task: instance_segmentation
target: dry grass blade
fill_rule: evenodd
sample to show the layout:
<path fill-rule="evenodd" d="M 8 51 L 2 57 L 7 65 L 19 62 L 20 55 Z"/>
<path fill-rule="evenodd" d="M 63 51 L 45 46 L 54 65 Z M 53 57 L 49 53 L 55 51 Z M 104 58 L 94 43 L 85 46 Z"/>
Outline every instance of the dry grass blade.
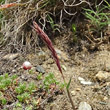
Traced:
<path fill-rule="evenodd" d="M 60 64 L 59 60 L 57 56 L 57 54 L 53 46 L 51 41 L 47 35 L 38 25 L 34 20 L 33 22 L 33 26 L 35 27 L 33 27 L 35 30 L 46 44 L 48 48 L 51 52 L 53 56 L 53 58 L 54 58 L 56 63 L 59 70 L 62 75 L 63 80 L 64 78 Z"/>
<path fill-rule="evenodd" d="M 18 3 L 9 3 L 11 4 L 6 4 L 0 5 L 0 9 L 4 9 L 9 8 L 11 7 L 21 5 Z"/>

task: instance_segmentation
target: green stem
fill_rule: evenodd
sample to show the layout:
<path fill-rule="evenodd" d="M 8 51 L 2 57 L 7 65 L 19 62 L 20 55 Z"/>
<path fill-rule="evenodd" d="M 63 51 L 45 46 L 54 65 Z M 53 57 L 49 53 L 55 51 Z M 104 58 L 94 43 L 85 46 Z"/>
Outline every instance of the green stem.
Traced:
<path fill-rule="evenodd" d="M 74 103 L 71 97 L 70 90 L 69 92 L 69 87 L 67 88 L 66 86 L 66 91 L 71 104 L 73 110 L 76 110 Z M 64 77 L 63 76 L 64 85 L 66 82 Z"/>
<path fill-rule="evenodd" d="M 70 102 L 72 106 L 72 109 L 75 110 L 76 110 L 75 106 L 72 99 L 70 94 L 69 89 L 66 89 L 68 97 L 69 97 Z"/>

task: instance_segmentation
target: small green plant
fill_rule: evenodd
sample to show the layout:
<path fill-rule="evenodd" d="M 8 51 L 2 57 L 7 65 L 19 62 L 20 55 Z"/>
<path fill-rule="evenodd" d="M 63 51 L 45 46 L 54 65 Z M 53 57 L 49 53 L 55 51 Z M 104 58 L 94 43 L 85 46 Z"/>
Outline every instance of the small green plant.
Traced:
<path fill-rule="evenodd" d="M 16 105 L 16 107 L 22 107 L 22 104 L 19 102 L 17 102 Z"/>
<path fill-rule="evenodd" d="M 5 0 L 0 0 L 0 3 L 5 3 Z"/>
<path fill-rule="evenodd" d="M 19 95 L 17 95 L 17 97 L 19 101 L 20 102 L 24 102 L 28 99 L 30 98 L 30 94 L 27 92 L 24 93 Z"/>
<path fill-rule="evenodd" d="M 55 84 L 56 85 L 60 84 L 59 83 L 55 78 L 54 74 L 53 73 L 49 73 L 45 78 L 43 82 L 43 84 L 44 88 L 48 91 L 51 85 Z"/>
<path fill-rule="evenodd" d="M 33 82 L 29 83 L 29 84 L 27 88 L 27 90 L 31 95 L 36 89 L 36 87 L 34 82 Z"/>
<path fill-rule="evenodd" d="M 17 86 L 15 90 L 17 94 L 21 94 L 25 92 L 26 88 L 26 83 L 22 83 L 24 84 L 20 83 L 18 87 Z"/>
<path fill-rule="evenodd" d="M 66 81 L 65 83 L 63 83 L 59 84 L 60 89 L 63 90 L 67 85 Z"/>
<path fill-rule="evenodd" d="M 0 102 L 3 106 L 4 105 L 7 103 L 6 99 L 3 94 L 4 93 L 0 92 Z"/>
<path fill-rule="evenodd" d="M 31 68 L 28 72 L 30 74 L 34 74 L 34 72 Z"/>
<path fill-rule="evenodd" d="M 32 100 L 32 104 L 33 106 L 37 106 L 39 102 L 38 101 L 38 100 L 33 97 Z"/>
<path fill-rule="evenodd" d="M 17 96 L 17 100 L 18 98 L 19 102 L 26 102 L 27 100 L 27 103 L 29 99 L 31 94 L 36 90 L 36 87 L 34 82 L 32 82 L 28 84 L 25 82 L 24 83 L 20 83 L 18 87 L 15 88 L 15 90 L 18 95 Z"/>
<path fill-rule="evenodd" d="M 49 22 L 51 27 L 54 33 L 56 31 L 60 32 L 59 27 L 59 25 L 54 23 L 54 21 L 50 15 L 48 13 L 47 18 L 47 22 Z"/>
<path fill-rule="evenodd" d="M 12 109 L 15 110 L 22 110 L 23 108 L 22 107 L 22 103 L 21 102 L 17 102 L 14 108 Z"/>
<path fill-rule="evenodd" d="M 78 39 L 76 34 L 77 30 L 76 29 L 76 25 L 74 24 L 72 24 L 72 29 L 73 35 L 72 33 L 73 38 L 73 42 L 77 42 Z"/>
<path fill-rule="evenodd" d="M 5 105 L 7 102 L 8 101 L 4 98 L 1 99 L 2 105 Z"/>
<path fill-rule="evenodd" d="M 18 76 L 16 75 L 12 75 L 11 78 L 13 80 L 17 79 Z"/>
<path fill-rule="evenodd" d="M 9 76 L 8 73 L 4 73 L 6 74 L 0 76 L 0 104 L 3 105 L 7 104 L 7 100 L 4 94 L 5 92 L 5 90 L 6 92 L 8 88 L 14 85 L 13 81 L 14 82 L 16 80 L 17 76 L 15 75 Z"/>
<path fill-rule="evenodd" d="M 22 110 L 22 103 L 26 103 L 27 104 L 31 102 L 31 104 L 33 103 L 32 99 L 31 97 L 33 96 L 33 92 L 37 91 L 36 90 L 36 86 L 34 82 L 29 82 L 31 83 L 24 82 L 20 83 L 18 79 L 17 75 L 15 75 L 9 76 L 8 73 L 3 74 L 5 75 L 0 75 L 0 104 L 2 107 L 8 103 L 8 102 L 7 98 L 8 94 L 5 95 L 6 92 L 7 94 L 7 90 L 11 92 L 8 93 L 12 92 L 12 94 L 14 94 L 14 97 L 15 95 L 18 102 L 13 109 L 14 110 Z M 30 105 L 25 109 L 30 110 L 32 109 L 30 108 L 35 105 L 32 105 L 32 106 Z M 12 96 L 13 98 L 13 95 L 9 94 L 9 96 Z"/>
<path fill-rule="evenodd" d="M 76 34 L 76 25 L 74 24 L 72 24 L 72 30 L 73 34 Z"/>
<path fill-rule="evenodd" d="M 33 110 L 33 106 L 32 105 L 28 105 L 26 108 L 26 110 Z"/>
<path fill-rule="evenodd" d="M 98 33 L 106 26 L 107 26 L 110 19 L 109 20 L 110 13 L 108 13 L 104 12 L 105 9 L 109 9 L 109 6 L 105 6 L 101 7 L 100 6 L 96 6 L 96 11 L 95 11 L 91 9 L 84 9 L 85 11 L 84 16 L 85 14 L 86 18 L 88 18 L 90 21 L 92 27 L 94 27 L 90 29 L 93 30 L 93 31 Z"/>
<path fill-rule="evenodd" d="M 8 73 L 4 73 L 6 74 L 0 76 L 0 90 L 6 90 L 9 86 L 13 84 L 14 80 L 18 77 L 15 75 L 14 75 L 10 77 L 9 77 Z"/>
<path fill-rule="evenodd" d="M 107 3 L 107 0 L 104 0 L 105 2 L 108 6 L 110 9 L 110 5 L 108 1 Z"/>
<path fill-rule="evenodd" d="M 37 75 L 37 80 L 41 80 L 42 78 L 42 73 L 41 73 Z"/>

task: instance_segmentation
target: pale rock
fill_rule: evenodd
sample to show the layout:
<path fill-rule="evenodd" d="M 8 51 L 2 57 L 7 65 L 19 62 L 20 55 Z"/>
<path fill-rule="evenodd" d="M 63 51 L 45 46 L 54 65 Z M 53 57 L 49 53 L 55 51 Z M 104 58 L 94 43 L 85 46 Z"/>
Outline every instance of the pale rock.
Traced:
<path fill-rule="evenodd" d="M 13 68 L 12 73 L 16 73 L 16 70 L 14 69 Z"/>
<path fill-rule="evenodd" d="M 36 71 L 38 71 L 40 73 L 45 73 L 45 71 L 43 67 L 39 65 L 36 66 Z"/>
<path fill-rule="evenodd" d="M 80 88 L 76 88 L 76 91 L 81 91 L 81 89 Z"/>
<path fill-rule="evenodd" d="M 78 81 L 79 80 L 81 84 L 86 85 L 91 85 L 94 84 L 90 81 L 85 81 L 85 79 L 81 77 L 78 77 Z"/>
<path fill-rule="evenodd" d="M 90 81 L 81 81 L 80 83 L 84 85 L 91 85 L 94 84 Z"/>
<path fill-rule="evenodd" d="M 109 100 L 107 99 L 109 98 L 105 96 L 103 99 L 105 101 Z"/>
<path fill-rule="evenodd" d="M 98 79 L 100 81 L 110 81 L 110 72 L 103 71 L 99 71 L 96 75 L 96 77 L 95 75 L 96 79 Z"/>
<path fill-rule="evenodd" d="M 46 56 L 45 52 L 41 51 L 38 53 L 38 57 L 40 60 L 41 58 L 43 62 L 46 58 Z"/>
<path fill-rule="evenodd" d="M 85 79 L 81 77 L 78 77 L 79 82 L 80 81 L 84 81 Z"/>
<path fill-rule="evenodd" d="M 76 92 L 75 91 L 71 91 L 71 93 L 74 97 L 76 94 Z"/>
<path fill-rule="evenodd" d="M 3 58 L 3 60 L 12 60 L 16 59 L 19 55 L 19 53 L 10 54 L 12 53 L 5 55 Z"/>
<path fill-rule="evenodd" d="M 91 106 L 86 102 L 81 102 L 79 105 L 78 110 L 92 110 Z"/>
<path fill-rule="evenodd" d="M 61 65 L 62 68 L 65 72 L 67 69 L 65 65 Z"/>

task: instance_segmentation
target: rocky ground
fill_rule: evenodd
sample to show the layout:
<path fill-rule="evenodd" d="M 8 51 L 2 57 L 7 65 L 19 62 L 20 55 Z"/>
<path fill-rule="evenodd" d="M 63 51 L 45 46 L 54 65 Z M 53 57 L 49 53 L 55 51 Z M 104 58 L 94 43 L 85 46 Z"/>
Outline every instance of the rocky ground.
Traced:
<path fill-rule="evenodd" d="M 75 105 L 75 107 L 79 110 L 83 110 L 83 106 L 88 108 L 85 110 L 110 110 L 110 45 L 108 44 L 104 44 L 100 45 L 98 50 L 97 51 L 89 52 L 87 48 L 84 47 L 81 51 L 75 51 L 73 47 L 68 46 L 67 40 L 64 39 L 67 38 L 63 36 L 62 41 L 57 38 L 55 38 L 54 46 L 58 54 L 63 71 L 63 73 L 66 79 L 66 81 L 69 81 L 70 77 L 72 77 L 72 82 L 71 80 L 70 88 L 71 96 Z M 19 77 L 21 82 L 23 81 L 32 82 L 30 81 L 35 81 L 38 86 L 40 81 L 36 80 L 36 76 L 41 72 L 43 73 L 43 76 L 45 76 L 50 72 L 54 73 L 57 80 L 61 82 L 63 82 L 60 74 L 54 61 L 51 56 L 50 52 L 49 51 L 46 47 L 42 47 L 42 49 L 35 53 L 37 54 L 30 53 L 26 55 L 23 55 L 19 53 L 15 54 L 5 54 L 1 53 L 0 68 L 1 66 L 0 73 L 1 75 L 5 73 L 9 73 L 9 75 L 17 74 Z M 53 96 L 54 98 L 48 102 L 45 97 L 45 99 L 43 103 L 44 105 L 42 109 L 45 110 L 72 110 L 71 105 L 69 102 L 69 100 L 65 91 L 63 91 L 63 92 Z M 22 65 L 25 60 L 26 62 L 26 60 L 30 61 L 33 66 L 33 73 L 31 74 L 21 68 Z M 13 107 L 11 106 L 15 101 L 13 103 L 5 105 L 4 108 L 8 108 L 8 110 L 12 110 Z M 41 81 L 44 80 L 43 78 Z"/>

